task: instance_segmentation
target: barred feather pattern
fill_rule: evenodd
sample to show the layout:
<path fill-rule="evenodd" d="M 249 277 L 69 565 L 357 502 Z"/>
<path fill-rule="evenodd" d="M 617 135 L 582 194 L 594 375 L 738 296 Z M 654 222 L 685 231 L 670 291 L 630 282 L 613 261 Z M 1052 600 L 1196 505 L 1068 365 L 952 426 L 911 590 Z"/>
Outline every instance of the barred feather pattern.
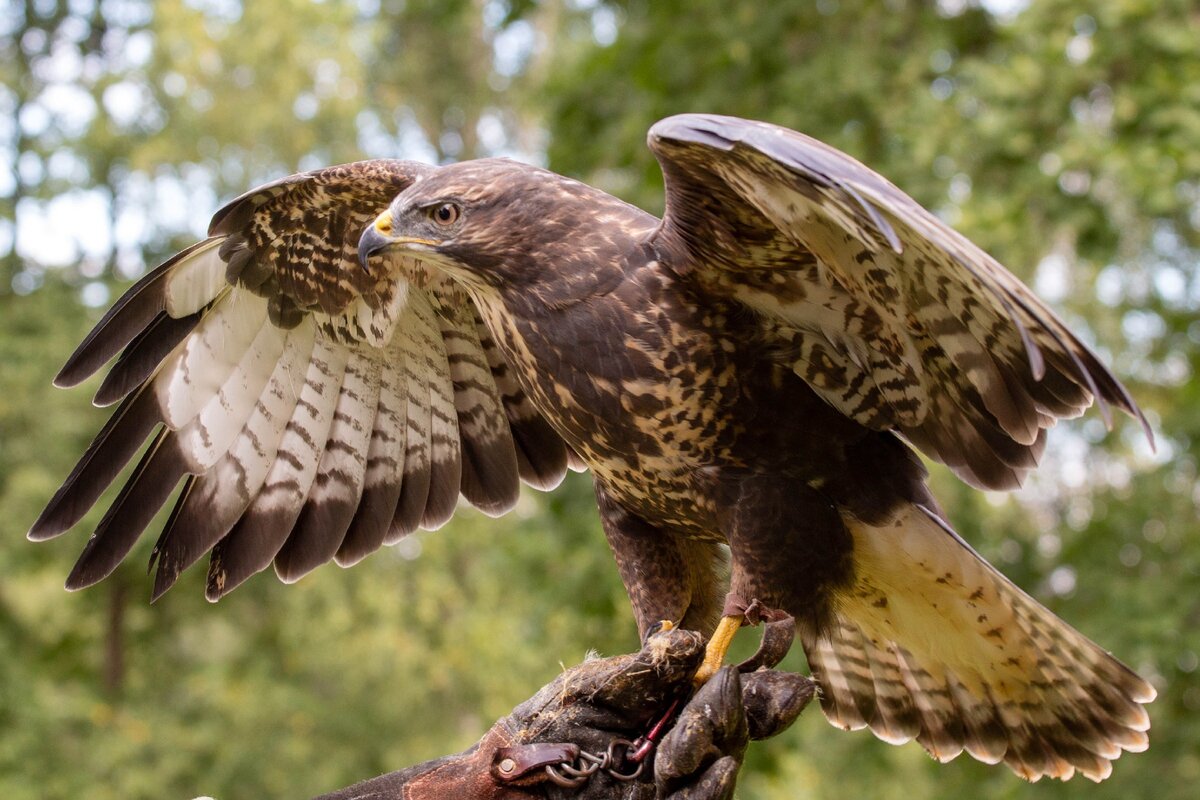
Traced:
<path fill-rule="evenodd" d="M 1003 762 L 1026 779 L 1069 778 L 1077 772 L 1095 781 L 1107 778 L 1120 752 L 1145 750 L 1150 719 L 1142 705 L 1155 699 L 1152 686 L 1025 593 L 988 564 L 928 508 L 912 505 L 873 527 L 848 518 L 847 525 L 854 538 L 855 582 L 837 596 L 835 621 L 827 632 L 801 631 L 810 665 L 822 688 L 822 706 L 831 723 L 849 730 L 869 728 L 881 739 L 896 744 L 915 739 L 938 761 L 949 761 L 964 751 L 987 764 Z"/>
<path fill-rule="evenodd" d="M 537 438 L 524 435 L 520 469 L 513 428 L 528 428 L 536 416 L 491 340 L 482 338 L 478 312 L 468 295 L 431 267 L 413 259 L 385 256 L 367 272 L 357 265 L 357 236 L 397 193 L 430 168 L 407 162 L 377 161 L 335 167 L 288 178 L 245 194 L 215 215 L 210 237 L 162 265 L 132 288 L 105 316 L 60 372 L 59 385 L 75 385 L 122 353 L 97 401 L 125 400 L 29 533 L 36 540 L 58 535 L 79 521 L 151 433 L 156 440 L 97 529 L 67 582 L 72 590 L 95 583 L 115 569 L 181 479 L 185 485 L 152 553 L 157 598 L 191 565 L 211 551 L 206 593 L 214 601 L 272 563 L 281 580 L 294 581 L 328 559 L 347 566 L 419 527 L 436 528 L 452 516 L 460 496 L 490 514 L 502 514 L 516 504 L 522 475 L 542 488 L 556 484 L 565 469 L 564 445 L 544 427 Z"/>
<path fill-rule="evenodd" d="M 667 185 L 667 213 L 659 236 L 667 247 L 680 242 L 692 256 L 681 267 L 714 294 L 734 298 L 760 314 L 764 346 L 792 367 L 824 399 L 848 417 L 877 430 L 897 430 L 974 486 L 991 489 L 1016 488 L 1041 455 L 1045 430 L 1058 419 L 1077 416 L 1095 400 L 1109 425 L 1112 405 L 1137 417 L 1150 437 L 1150 428 L 1124 388 L 1058 317 L 997 262 L 887 181 L 848 156 L 801 134 L 767 124 L 708 115 L 683 115 L 659 122 L 650 132 L 649 143 L 662 165 Z"/>

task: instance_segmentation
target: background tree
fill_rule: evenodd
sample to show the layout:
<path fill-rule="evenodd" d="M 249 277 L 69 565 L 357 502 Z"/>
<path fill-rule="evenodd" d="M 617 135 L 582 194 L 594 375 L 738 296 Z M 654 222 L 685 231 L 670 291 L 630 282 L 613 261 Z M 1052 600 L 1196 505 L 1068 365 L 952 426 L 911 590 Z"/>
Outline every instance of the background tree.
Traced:
<path fill-rule="evenodd" d="M 1200 773 L 1200 544 L 1197 540 L 1200 322 L 1196 250 L 1200 224 L 1200 18 L 1187 0 L 1007 3 L 823 0 L 799 3 L 476 1 L 181 2 L 9 0 L 0 22 L 0 296 L 0 714 L 0 793 L 7 797 L 303 796 L 468 746 L 487 725 L 592 647 L 612 654 L 637 647 L 627 605 L 597 526 L 587 478 L 577 476 L 551 497 L 529 493 L 514 514 L 496 522 L 467 511 L 440 532 L 413 536 L 347 572 L 325 567 L 291 588 L 262 575 L 213 608 L 202 602 L 202 575 L 192 574 L 152 608 L 145 577 L 127 566 L 95 590 L 67 596 L 60 585 L 82 543 L 80 531 L 35 548 L 22 535 L 104 418 L 80 392 L 52 391 L 48 380 L 121 286 L 202 232 L 217 204 L 256 183 L 299 169 L 372 155 L 438 160 L 512 153 L 593 182 L 652 210 L 661 204 L 661 177 L 642 141 L 651 122 L 672 112 L 706 110 L 771 120 L 820 137 L 866 161 L 987 248 L 1048 298 L 1109 355 L 1155 423 L 1159 450 L 1152 454 L 1128 422 L 1107 437 L 1096 413 L 1053 434 L 1044 469 L 1016 499 L 979 495 L 938 471 L 938 491 L 963 534 L 1043 601 L 1156 681 L 1151 750 L 1119 761 L 1109 783 L 1023 786 L 1004 771 L 961 760 L 937 767 L 914 746 L 890 748 L 866 734 L 834 735 L 814 711 L 780 739 L 752 748 L 739 794 L 753 798 L 1055 795 L 1190 797 Z"/>

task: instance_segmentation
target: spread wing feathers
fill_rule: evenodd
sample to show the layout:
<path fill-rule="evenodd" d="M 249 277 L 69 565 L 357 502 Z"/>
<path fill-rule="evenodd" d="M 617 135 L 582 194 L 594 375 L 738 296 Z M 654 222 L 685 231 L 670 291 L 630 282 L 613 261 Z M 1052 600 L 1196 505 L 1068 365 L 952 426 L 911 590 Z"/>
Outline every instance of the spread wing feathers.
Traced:
<path fill-rule="evenodd" d="M 651 129 L 648 142 L 662 165 L 666 181 L 667 212 L 657 237 L 662 252 L 687 254 L 671 266 L 696 277 L 708 290 L 731 296 L 759 312 L 765 336 L 817 392 L 837 409 L 870 428 L 899 430 L 930 455 L 952 466 L 967 482 L 986 488 L 1012 488 L 1038 462 L 1046 429 L 1058 418 L 1075 417 L 1096 398 L 1107 423 L 1111 404 L 1146 422 L 1126 391 L 1079 339 L 1012 274 L 883 178 L 843 153 L 798 133 L 768 124 L 707 115 L 683 115 L 663 120 Z"/>
<path fill-rule="evenodd" d="M 109 310 L 55 379 L 62 387 L 78 384 L 120 353 L 97 394 L 97 404 L 121 403 L 30 531 L 31 539 L 50 538 L 77 524 L 150 437 L 137 466 L 92 535 L 68 580 L 69 589 L 94 584 L 115 569 L 177 487 L 183 485 L 151 556 L 157 598 L 188 568 L 211 550 L 206 596 L 215 600 L 273 562 L 280 579 L 293 581 L 330 559 L 347 566 L 420 527 L 435 528 L 451 518 L 461 493 L 469 503 L 495 516 L 515 505 L 521 477 L 541 489 L 556 486 L 566 471 L 566 448 L 524 396 L 464 289 L 417 261 L 391 257 L 369 275 L 357 265 L 357 236 L 400 190 L 427 168 L 405 162 L 378 161 L 336 167 L 285 179 L 238 198 L 214 217 L 210 238 L 178 254 L 141 280 Z"/>
<path fill-rule="evenodd" d="M 568 464 L 567 446 L 536 409 L 523 391 L 479 314 L 475 308 L 475 329 L 510 426 L 515 448 L 518 472 L 522 480 L 534 487 L 548 491 L 554 488 L 563 480 Z"/>
<path fill-rule="evenodd" d="M 964 750 L 987 764 L 1003 761 L 1029 781 L 1045 775 L 1067 780 L 1077 771 L 1098 782 L 1111 773 L 1111 762 L 1123 752 L 1146 749 L 1149 717 L 1142 706 L 1156 696 L 1152 686 L 1003 577 L 928 509 L 910 505 L 893 520 L 873 528 L 848 519 L 853 538 L 857 581 L 837 599 L 835 623 L 822 635 L 802 631 L 809 662 L 822 687 L 822 706 L 831 723 L 849 730 L 868 727 L 883 740 L 898 744 L 915 738 L 939 761 L 951 760 Z"/>

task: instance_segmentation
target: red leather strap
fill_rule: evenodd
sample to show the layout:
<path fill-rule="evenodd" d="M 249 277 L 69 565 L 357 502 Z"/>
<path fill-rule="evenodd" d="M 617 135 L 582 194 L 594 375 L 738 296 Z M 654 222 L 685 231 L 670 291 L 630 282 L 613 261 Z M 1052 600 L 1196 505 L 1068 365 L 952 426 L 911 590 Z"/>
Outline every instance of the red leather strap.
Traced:
<path fill-rule="evenodd" d="M 491 771 L 493 778 L 502 783 L 511 783 L 536 772 L 538 777 L 544 779 L 544 766 L 555 765 L 576 761 L 581 751 L 578 745 L 565 743 L 529 743 L 498 748 L 493 757 Z"/>

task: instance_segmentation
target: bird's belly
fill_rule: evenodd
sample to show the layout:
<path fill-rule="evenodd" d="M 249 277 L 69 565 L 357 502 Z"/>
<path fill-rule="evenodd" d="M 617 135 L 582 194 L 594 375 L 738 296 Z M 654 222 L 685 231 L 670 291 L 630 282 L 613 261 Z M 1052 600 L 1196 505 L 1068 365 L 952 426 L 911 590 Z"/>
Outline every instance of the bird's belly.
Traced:
<path fill-rule="evenodd" d="M 627 509 L 654 524 L 703 538 L 717 538 L 714 505 L 701 477 L 706 469 L 719 461 L 726 433 L 725 416 L 717 412 L 722 404 L 719 395 L 703 399 L 677 381 L 607 381 L 595 375 L 577 375 L 570 393 L 561 393 L 543 412 L 571 448 L 585 461 L 597 481 Z M 561 373 L 555 382 L 560 389 L 564 381 Z"/>
<path fill-rule="evenodd" d="M 595 478 L 624 508 L 657 526 L 698 539 L 725 541 L 716 522 L 717 510 L 714 493 L 708 490 L 707 483 L 702 477 L 703 471 L 687 466 L 675 469 L 657 468 L 652 464 L 632 465 L 626 462 L 611 460 L 588 462 Z"/>
<path fill-rule="evenodd" d="M 560 415 L 566 437 L 588 464 L 597 479 L 620 504 L 649 522 L 700 538 L 721 539 L 715 519 L 716 506 L 704 475 L 727 460 L 737 435 L 736 408 L 738 389 L 734 364 L 720 364 L 709 351 L 686 350 L 649 354 L 651 370 L 613 380 L 586 378 L 576 383 L 584 388 L 575 395 L 571 410 Z"/>

